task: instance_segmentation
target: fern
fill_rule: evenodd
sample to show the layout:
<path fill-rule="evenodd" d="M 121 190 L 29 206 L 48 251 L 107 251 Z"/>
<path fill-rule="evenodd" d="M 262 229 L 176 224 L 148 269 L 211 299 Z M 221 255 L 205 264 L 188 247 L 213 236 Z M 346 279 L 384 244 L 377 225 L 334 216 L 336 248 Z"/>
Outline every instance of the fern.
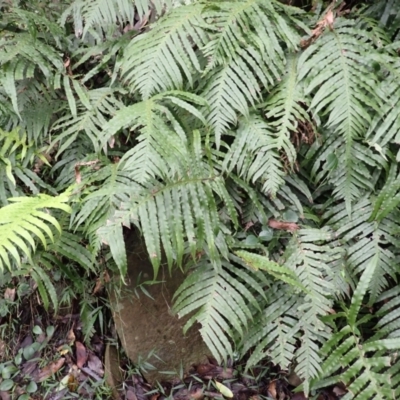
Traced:
<path fill-rule="evenodd" d="M 259 309 L 258 302 L 253 292 L 263 293 L 262 287 L 255 276 L 249 271 L 244 271 L 230 263 L 212 264 L 204 260 L 196 266 L 196 270 L 189 275 L 175 294 L 175 309 L 180 317 L 189 314 L 193 311 L 198 310 L 185 325 L 184 330 L 188 330 L 195 322 L 199 322 L 201 326 L 200 332 L 205 342 L 219 361 L 226 360 L 228 356 L 232 357 L 233 349 L 231 342 L 244 335 L 244 330 L 252 316 L 250 306 Z M 253 283 L 251 292 L 245 285 L 246 281 Z"/>
<path fill-rule="evenodd" d="M 335 23 L 335 29 L 326 33 L 300 55 L 298 66 L 299 72 L 299 80 L 304 80 L 306 85 L 306 93 L 313 93 L 313 97 L 310 107 L 314 114 L 319 114 L 323 109 L 328 118 L 325 125 L 331 129 L 335 138 L 335 152 L 340 168 L 332 181 L 337 198 L 345 200 L 349 215 L 353 201 L 360 196 L 360 190 L 368 187 L 368 179 L 358 172 L 360 165 L 367 163 L 360 145 L 357 152 L 357 140 L 363 137 L 371 118 L 367 110 L 371 109 L 380 112 L 381 99 L 375 93 L 376 78 L 372 71 L 367 67 L 367 60 L 370 54 L 372 40 L 367 31 L 356 29 L 355 21 L 338 19 Z M 321 69 L 321 59 L 331 67 Z M 358 159 L 359 163 L 354 162 Z"/>
<path fill-rule="evenodd" d="M 379 257 L 379 252 L 368 264 L 360 279 L 359 283 L 353 295 L 350 308 L 345 312 L 349 324 L 333 335 L 320 352 L 327 357 L 321 368 L 324 373 L 315 388 L 335 383 L 340 381 L 346 384 L 348 392 L 343 398 L 350 399 L 372 398 L 383 399 L 395 398 L 392 387 L 390 369 L 392 362 L 391 357 L 381 351 L 388 352 L 399 349 L 400 343 L 399 338 L 377 339 L 372 338 L 363 343 L 360 337 L 360 333 L 357 319 L 363 299 L 373 278 Z"/>
<path fill-rule="evenodd" d="M 0 35 L 0 137 L 1 265 L 13 273 L 33 276 L 45 307 L 58 307 L 52 271 L 60 272 L 80 295 L 87 339 L 93 332 L 94 322 L 104 317 L 79 275 L 96 273 L 105 260 L 115 264 L 123 280 L 128 269 L 122 229 L 134 225 L 142 232 L 156 276 L 160 262 L 166 261 L 172 273 L 175 267 L 190 264 L 190 273 L 174 298 L 179 315 L 192 315 L 188 326 L 199 321 L 202 336 L 220 362 L 236 352 L 248 359 L 247 370 L 265 358 L 285 368 L 294 368 L 304 380 L 303 390 L 308 393 L 341 381 L 347 385 L 346 399 L 399 398 L 400 364 L 395 358 L 399 340 L 398 301 L 399 215 L 398 126 L 399 107 L 397 10 L 393 1 L 379 1 L 360 9 L 352 3 L 316 1 L 311 12 L 276 0 L 194 1 L 71 0 L 66 4 L 34 0 L 29 2 L 3 2 Z M 63 192 L 73 185 L 75 193 Z"/>
<path fill-rule="evenodd" d="M 125 50 L 122 65 L 122 72 L 125 80 L 129 83 L 132 90 L 139 90 L 145 101 L 155 94 L 172 89 L 182 90 L 184 77 L 192 84 L 192 73 L 201 69 L 198 57 L 193 48 L 193 44 L 202 47 L 206 39 L 206 35 L 202 27 L 201 13 L 203 8 L 202 4 L 193 4 L 176 8 L 169 13 L 150 31 L 133 39 L 130 44 Z"/>
<path fill-rule="evenodd" d="M 49 213 L 41 210 L 42 209 L 51 208 L 60 209 L 66 212 L 70 211 L 70 207 L 66 204 L 68 200 L 68 191 L 56 197 L 51 197 L 43 194 L 36 197 L 17 198 L 9 199 L 12 203 L 0 209 L 0 222 L 1 226 L 0 247 L 0 266 L 3 270 L 5 265 L 11 270 L 13 264 L 20 265 L 21 261 L 20 253 L 29 259 L 36 247 L 35 238 L 39 238 L 44 247 L 47 242 L 45 234 L 52 240 L 54 236 L 48 224 L 53 226 L 60 230 L 60 226 L 56 219 Z M 12 258 L 10 261 L 10 254 Z"/>

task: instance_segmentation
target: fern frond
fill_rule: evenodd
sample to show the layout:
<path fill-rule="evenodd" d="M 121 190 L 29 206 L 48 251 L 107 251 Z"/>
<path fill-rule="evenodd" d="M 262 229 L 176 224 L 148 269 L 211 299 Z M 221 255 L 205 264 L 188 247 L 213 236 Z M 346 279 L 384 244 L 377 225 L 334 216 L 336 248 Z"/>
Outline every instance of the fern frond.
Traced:
<path fill-rule="evenodd" d="M 325 279 L 331 275 L 330 263 L 340 258 L 342 254 L 341 249 L 328 245 L 333 238 L 333 232 L 326 229 L 301 229 L 293 237 L 286 250 L 286 261 L 285 265 L 296 273 L 298 279 L 308 292 L 302 303 L 298 304 L 298 329 L 302 332 L 301 345 L 296 352 L 297 366 L 297 372 L 305 381 L 305 391 L 308 392 L 308 386 L 311 379 L 319 374 L 321 361 L 319 353 L 319 347 L 328 337 L 329 328 L 321 322 L 320 317 L 329 314 L 336 288 L 333 286 L 332 279 Z"/>
<path fill-rule="evenodd" d="M 389 368 L 393 363 L 388 353 L 400 349 L 400 338 L 380 339 L 373 338 L 363 343 L 360 337 L 360 331 L 357 327 L 360 307 L 374 276 L 379 257 L 378 253 L 366 267 L 355 290 L 350 307 L 346 312 L 348 325 L 337 332 L 327 341 L 321 350 L 321 354 L 326 357 L 321 367 L 322 373 L 319 382 L 311 385 L 314 389 L 342 382 L 346 385 L 348 392 L 343 398 L 361 400 L 373 398 L 378 399 L 395 399 L 392 383 L 392 370 L 396 371 L 395 365 Z"/>
<path fill-rule="evenodd" d="M 86 2 L 81 0 L 74 0 L 70 6 L 64 11 L 60 18 L 61 25 L 65 25 L 67 19 L 71 16 L 73 17 L 75 32 L 76 36 L 85 38 L 86 34 L 93 28 L 102 28 L 106 30 L 108 26 L 129 22 L 133 26 L 135 9 L 132 0 L 94 0 Z"/>
<path fill-rule="evenodd" d="M 252 115 L 249 120 L 242 120 L 235 135 L 235 139 L 230 149 L 226 154 L 223 166 L 226 171 L 230 172 L 235 169 L 239 176 L 254 183 L 258 181 L 263 184 L 263 191 L 271 196 L 275 197 L 278 190 L 284 183 L 283 178 L 285 174 L 278 150 L 279 146 L 274 134 L 270 130 L 268 124 L 260 118 Z"/>
<path fill-rule="evenodd" d="M 303 286 L 297 282 L 297 277 L 295 273 L 290 269 L 286 268 L 286 267 L 268 259 L 267 257 L 245 251 L 236 251 L 236 255 L 248 266 L 256 271 L 260 270 L 265 271 L 279 280 L 281 280 L 289 284 L 298 289 L 305 290 Z"/>
<path fill-rule="evenodd" d="M 246 337 L 242 340 L 240 348 L 242 354 L 247 354 L 252 348 L 246 367 L 250 368 L 266 357 L 270 358 L 272 362 L 279 365 L 283 368 L 287 368 L 293 360 L 296 348 L 295 343 L 299 327 L 295 309 L 296 301 L 300 300 L 300 296 L 294 295 L 292 290 L 287 286 L 277 284 L 273 284 L 265 293 L 266 297 L 265 305 L 262 311 L 250 324 Z"/>
<path fill-rule="evenodd" d="M 49 213 L 40 209 L 53 208 L 60 209 L 66 212 L 70 212 L 70 208 L 67 204 L 69 196 L 68 191 L 56 197 L 52 197 L 42 194 L 35 197 L 23 197 L 8 199 L 13 203 L 0 208 L 0 224 L 1 228 L 0 239 L 0 268 L 4 269 L 5 266 L 12 270 L 12 261 L 10 261 L 10 254 L 18 266 L 21 262 L 20 252 L 29 259 L 36 247 L 35 238 L 38 238 L 45 247 L 47 243 L 45 234 L 53 241 L 53 233 L 48 225 L 53 226 L 60 230 L 60 226 L 56 219 Z"/>
<path fill-rule="evenodd" d="M 145 183 L 157 177 L 163 177 L 167 174 L 174 174 L 182 167 L 180 159 L 186 159 L 184 155 L 187 135 L 175 117 L 172 111 L 174 107 L 187 111 L 204 123 L 204 116 L 192 105 L 205 105 L 204 100 L 199 97 L 185 92 L 172 91 L 154 96 L 150 99 L 120 109 L 116 114 L 103 128 L 103 144 L 110 137 L 123 127 L 128 127 L 132 130 L 139 129 L 141 133 L 137 138 L 139 144 L 126 152 L 121 162 L 125 171 L 129 171 L 133 180 L 139 183 Z"/>
<path fill-rule="evenodd" d="M 272 129 L 276 137 L 276 143 L 278 151 L 283 149 L 291 166 L 293 165 L 297 157 L 296 150 L 291 141 L 291 133 L 297 132 L 299 123 L 304 122 L 311 123 L 310 118 L 306 110 L 306 106 L 307 102 L 301 86 L 298 81 L 297 60 L 296 56 L 289 56 L 287 63 L 287 72 L 283 79 L 271 94 L 267 102 L 262 105 L 264 111 L 267 119 L 270 120 L 269 125 Z"/>
<path fill-rule="evenodd" d="M 203 49 L 206 56 L 209 60 L 206 71 L 213 69 L 218 65 L 222 65 L 226 62 L 235 58 L 241 58 L 251 66 L 255 66 L 254 62 L 260 61 L 258 70 L 264 82 L 272 82 L 279 77 L 283 71 L 285 62 L 283 43 L 291 50 L 296 50 L 300 39 L 292 24 L 296 21 L 296 10 L 275 1 L 266 2 L 258 0 L 232 2 L 222 1 L 206 10 L 204 14 L 205 20 L 210 22 L 210 27 L 216 33 Z M 248 52 L 242 52 L 247 46 Z M 247 56 L 252 59 L 246 61 Z"/>
<path fill-rule="evenodd" d="M 371 122 L 370 109 L 380 112 L 381 100 L 375 91 L 377 83 L 376 75 L 368 67 L 368 60 L 372 44 L 367 30 L 355 29 L 355 21 L 336 18 L 334 30 L 326 32 L 317 40 L 300 56 L 298 65 L 299 71 L 299 80 L 304 80 L 306 87 L 306 93 L 314 93 L 310 107 L 314 114 L 318 114 L 322 112 L 328 116 L 326 125 L 341 144 L 336 147 L 338 161 L 342 171 L 334 182 L 336 195 L 341 199 L 345 200 L 348 213 L 351 213 L 352 202 L 360 196 L 360 189 L 364 188 L 368 179 L 356 173 L 360 166 L 356 160 L 361 158 L 362 164 L 366 163 L 359 154 L 361 150 L 355 152 L 356 140 L 365 136 L 368 126 Z"/>
<path fill-rule="evenodd" d="M 248 277 L 254 285 L 253 289 L 262 292 L 262 288 L 250 271 L 245 271 L 228 262 L 217 265 L 203 260 L 186 279 L 174 295 L 174 308 L 180 317 L 191 313 L 196 310 L 195 314 L 191 317 L 185 326 L 184 330 L 189 329 L 196 321 L 201 324 L 200 332 L 205 342 L 214 356 L 220 361 L 225 360 L 233 354 L 232 342 L 236 341 L 238 336 L 243 337 L 244 329 L 253 316 L 249 307 L 259 308 L 257 300 L 245 284 Z"/>
<path fill-rule="evenodd" d="M 388 286 L 390 278 L 395 279 L 398 269 L 395 255 L 393 251 L 399 244 L 396 235 L 396 216 L 390 215 L 385 218 L 379 223 L 370 220 L 373 209 L 370 201 L 366 199 L 354 204 L 354 217 L 350 219 L 345 208 L 344 203 L 332 208 L 331 212 L 326 214 L 326 218 L 332 213 L 332 217 L 328 219 L 326 223 L 335 229 L 337 237 L 346 244 L 348 254 L 346 263 L 353 275 L 358 275 L 362 273 L 366 267 L 377 254 L 379 255 L 374 278 L 371 282 L 369 289 L 372 301 L 375 301 L 378 295 Z"/>
<path fill-rule="evenodd" d="M 206 35 L 203 28 L 204 23 L 201 17 L 203 5 L 194 3 L 189 5 L 175 8 L 157 22 L 151 31 L 140 35 L 133 39 L 128 47 L 124 49 L 124 58 L 121 64 L 123 77 L 129 84 L 131 90 L 139 90 L 144 100 L 148 99 L 156 93 L 174 89 L 183 90 L 184 78 L 192 85 L 192 74 L 201 69 L 199 59 L 193 46 L 202 47 L 206 40 Z"/>
<path fill-rule="evenodd" d="M 58 133 L 52 143 L 60 143 L 58 151 L 58 155 L 65 151 L 82 133 L 86 134 L 92 143 L 94 149 L 97 153 L 104 143 L 103 134 L 103 128 L 106 124 L 109 118 L 119 109 L 123 108 L 123 104 L 116 98 L 114 90 L 107 88 L 96 89 L 88 91 L 83 88 L 76 80 L 72 80 L 74 88 L 79 98 L 78 102 L 69 84 L 70 79 L 66 76 L 64 83 L 67 94 L 69 105 L 71 109 L 71 114 L 67 114 L 56 121 L 51 130 Z"/>
<path fill-rule="evenodd" d="M 324 136 L 326 140 L 318 153 L 311 171 L 311 176 L 319 183 L 326 181 L 333 185 L 335 198 L 345 199 L 348 214 L 352 209 L 351 205 L 359 199 L 365 191 L 372 191 L 374 187 L 372 177 L 370 170 L 377 170 L 382 168 L 383 159 L 362 143 L 352 139 L 350 143 L 341 137 L 337 137 L 334 131 L 329 130 Z"/>

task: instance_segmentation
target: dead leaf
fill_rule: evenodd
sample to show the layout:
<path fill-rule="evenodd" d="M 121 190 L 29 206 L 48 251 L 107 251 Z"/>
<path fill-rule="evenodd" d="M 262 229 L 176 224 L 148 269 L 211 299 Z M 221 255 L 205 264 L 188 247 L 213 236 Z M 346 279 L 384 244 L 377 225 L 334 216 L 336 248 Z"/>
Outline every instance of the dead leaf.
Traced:
<path fill-rule="evenodd" d="M 97 382 L 101 380 L 101 377 L 91 370 L 90 368 L 86 367 L 82 367 L 81 371 L 85 373 L 86 375 L 91 377 L 92 378 Z"/>
<path fill-rule="evenodd" d="M 336 385 L 332 390 L 332 391 L 335 395 L 339 397 L 344 396 L 347 392 L 346 387 L 345 389 L 344 385 Z"/>
<path fill-rule="evenodd" d="M 94 295 L 100 291 L 101 291 L 103 287 L 103 283 L 101 278 L 97 278 L 95 286 L 93 290 L 92 295 Z"/>
<path fill-rule="evenodd" d="M 82 368 L 86 361 L 88 356 L 87 353 L 85 346 L 80 342 L 78 341 L 75 342 L 76 352 L 76 364 L 78 368 Z"/>
<path fill-rule="evenodd" d="M 88 368 L 89 368 L 94 372 L 101 377 L 103 377 L 104 376 L 104 372 L 103 365 L 101 361 L 96 355 L 91 352 L 90 352 L 88 356 Z"/>
<path fill-rule="evenodd" d="M 4 391 L 0 391 L 0 399 L 3 400 L 11 400 L 11 394 L 8 392 Z"/>
<path fill-rule="evenodd" d="M 299 225 L 298 225 L 295 223 L 291 222 L 279 221 L 274 219 L 270 219 L 268 222 L 268 224 L 271 228 L 280 230 L 284 230 L 288 231 L 293 232 L 299 229 Z"/>
<path fill-rule="evenodd" d="M 277 394 L 276 385 L 276 381 L 271 381 L 268 386 L 268 397 L 270 397 L 275 400 L 277 400 Z"/>
<path fill-rule="evenodd" d="M 12 301 L 14 301 L 15 297 L 16 289 L 14 288 L 9 288 L 7 287 L 4 294 L 4 299 Z"/>
<path fill-rule="evenodd" d="M 76 341 L 74 340 L 76 339 L 73 329 L 74 326 L 73 326 L 68 333 L 67 338 L 67 340 L 70 346 L 71 345 Z"/>
<path fill-rule="evenodd" d="M 332 31 L 333 29 L 334 19 L 334 15 L 332 11 L 333 10 L 329 10 L 325 16 L 325 23 Z"/>
<path fill-rule="evenodd" d="M 80 172 L 79 165 L 75 165 L 74 169 L 75 171 L 75 180 L 77 184 L 80 184 L 81 182 L 81 176 Z"/>
<path fill-rule="evenodd" d="M 68 56 L 64 63 L 64 66 L 67 68 L 70 64 L 70 59 Z"/>
<path fill-rule="evenodd" d="M 303 382 L 303 380 L 293 371 L 291 371 L 287 378 L 288 383 L 292 386 L 295 387 L 296 387 L 302 384 Z"/>
<path fill-rule="evenodd" d="M 135 394 L 132 390 L 127 390 L 126 395 L 126 400 L 137 400 L 137 396 Z"/>
<path fill-rule="evenodd" d="M 190 399 L 195 400 L 202 400 L 204 397 L 204 392 L 202 387 L 198 387 L 196 388 L 191 390 L 190 393 Z"/>
<path fill-rule="evenodd" d="M 63 366 L 65 362 L 65 358 L 62 357 L 56 361 L 52 362 L 49 363 L 49 364 L 39 371 L 35 377 L 35 381 L 39 383 L 44 381 L 48 378 L 54 374 Z"/>

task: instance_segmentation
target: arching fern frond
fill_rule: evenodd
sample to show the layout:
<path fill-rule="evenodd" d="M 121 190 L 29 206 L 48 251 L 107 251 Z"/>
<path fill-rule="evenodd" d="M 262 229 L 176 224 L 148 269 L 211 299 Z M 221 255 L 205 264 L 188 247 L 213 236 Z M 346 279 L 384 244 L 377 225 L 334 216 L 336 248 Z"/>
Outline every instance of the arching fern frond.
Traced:
<path fill-rule="evenodd" d="M 319 149 L 314 161 L 311 171 L 311 176 L 318 183 L 328 182 L 333 185 L 336 198 L 345 199 L 348 214 L 352 210 L 351 204 L 361 197 L 362 193 L 373 190 L 374 184 L 371 172 L 372 170 L 377 171 L 383 167 L 384 159 L 363 143 L 356 140 L 351 139 L 351 143 L 344 138 L 336 136 L 336 132 L 332 130 L 328 130 L 323 137 L 325 141 Z"/>
<path fill-rule="evenodd" d="M 196 321 L 201 324 L 200 332 L 204 341 L 218 361 L 226 360 L 228 356 L 232 356 L 234 347 L 231 345 L 244 335 L 244 329 L 252 318 L 251 308 L 260 309 L 254 293 L 263 291 L 257 276 L 231 263 L 225 261 L 220 264 L 213 264 L 203 259 L 185 280 L 175 294 L 174 308 L 181 317 L 196 311 L 186 324 L 184 330 L 189 329 Z M 247 288 L 250 281 L 252 285 L 252 292 Z"/>
<path fill-rule="evenodd" d="M 300 296 L 293 295 L 293 291 L 287 286 L 277 284 L 273 284 L 266 292 L 266 298 L 265 305 L 262 310 L 251 323 L 245 338 L 242 341 L 240 347 L 242 354 L 247 354 L 251 350 L 250 356 L 247 363 L 247 369 L 257 364 L 258 362 L 267 357 L 273 362 L 285 368 L 287 368 L 293 360 L 296 349 L 295 345 L 299 328 L 298 321 L 296 314 L 296 300 L 300 300 Z"/>
<path fill-rule="evenodd" d="M 145 101 L 153 95 L 163 91 L 175 89 L 182 90 L 185 79 L 192 84 L 192 74 L 201 69 L 199 59 L 193 46 L 202 47 L 205 42 L 206 35 L 203 28 L 204 23 L 201 16 L 204 5 L 194 3 L 190 5 L 175 8 L 157 22 L 152 30 L 133 39 L 124 51 L 124 58 L 121 64 L 123 77 L 129 84 L 131 91 L 138 90 Z"/>
<path fill-rule="evenodd" d="M 181 167 L 181 158 L 186 159 L 184 154 L 187 139 L 187 135 L 174 115 L 173 109 L 177 108 L 188 112 L 204 123 L 204 117 L 193 105 L 205 105 L 204 100 L 198 96 L 178 91 L 172 91 L 157 95 L 149 99 L 118 110 L 115 115 L 103 128 L 103 143 L 120 129 L 126 127 L 133 131 L 137 129 L 141 132 L 137 138 L 138 144 L 130 150 L 126 152 L 121 162 L 125 171 L 129 171 L 133 180 L 139 183 L 145 183 L 157 177 L 162 177 L 176 173 Z"/>
<path fill-rule="evenodd" d="M 297 315 L 299 321 L 298 328 L 302 333 L 300 340 L 301 344 L 296 353 L 297 366 L 296 370 L 300 377 L 305 378 L 305 390 L 308 394 L 310 380 L 319 375 L 321 360 L 319 353 L 319 347 L 328 339 L 330 329 L 322 322 L 321 317 L 329 314 L 336 288 L 333 284 L 332 279 L 325 279 L 332 274 L 330 264 L 341 257 L 341 249 L 328 244 L 333 240 L 333 232 L 326 229 L 301 229 L 294 235 L 285 252 L 285 265 L 295 272 L 299 280 L 308 292 L 304 298 L 304 302 L 298 302 Z"/>
<path fill-rule="evenodd" d="M 283 150 L 286 155 L 289 162 L 292 167 L 295 162 L 297 157 L 297 153 L 291 141 L 291 133 L 297 133 L 300 123 L 311 123 L 310 118 L 306 110 L 307 101 L 302 88 L 298 81 L 297 58 L 293 55 L 288 58 L 287 67 L 287 72 L 281 82 L 274 90 L 269 97 L 266 103 L 262 104 L 261 106 L 265 113 L 267 120 L 270 121 L 268 124 L 274 132 L 276 139 L 277 150 Z"/>
<path fill-rule="evenodd" d="M 251 66 L 256 61 L 261 61 L 259 70 L 271 83 L 280 76 L 284 68 L 285 60 L 282 42 L 291 50 L 297 49 L 300 37 L 293 27 L 296 17 L 296 13 L 300 13 L 298 9 L 291 8 L 275 0 L 267 2 L 258 0 L 249 0 L 247 1 L 222 1 L 205 10 L 204 17 L 209 23 L 215 34 L 204 48 L 204 53 L 209 60 L 206 72 L 235 58 L 242 58 L 255 56 L 255 59 L 248 61 Z M 250 46 L 248 53 L 241 51 L 248 46 Z M 258 60 L 257 53 L 262 57 Z M 305 26 L 300 22 L 301 27 Z"/>
<path fill-rule="evenodd" d="M 48 208 L 53 208 L 60 209 L 66 212 L 70 212 L 70 208 L 67 204 L 69 196 L 68 191 L 56 197 L 52 197 L 42 194 L 35 197 L 23 197 L 8 199 L 13 203 L 0 208 L 0 269 L 6 266 L 11 269 L 14 261 L 17 265 L 21 263 L 20 253 L 29 258 L 36 247 L 35 240 L 37 237 L 45 247 L 47 243 L 46 235 L 53 241 L 53 233 L 48 225 L 51 225 L 60 230 L 60 226 L 56 219 L 49 213 L 41 210 Z M 10 254 L 12 257 L 12 262 L 10 259 Z"/>
<path fill-rule="evenodd" d="M 210 104 L 210 110 L 207 116 L 208 121 L 215 131 L 217 148 L 219 147 L 221 135 L 225 133 L 229 126 L 237 122 L 237 113 L 247 117 L 249 113 L 248 104 L 254 105 L 256 100 L 260 98 L 262 86 L 267 87 L 271 86 L 280 79 L 285 69 L 285 62 L 283 42 L 291 49 L 295 49 L 299 40 L 298 34 L 292 29 L 294 15 L 285 15 L 286 6 L 274 1 L 270 2 L 251 0 L 252 1 L 220 2 L 217 7 L 212 7 L 204 12 L 204 19 L 212 24 L 212 30 L 211 39 L 203 49 L 204 53 L 208 60 L 204 79 L 209 82 L 203 94 Z"/>

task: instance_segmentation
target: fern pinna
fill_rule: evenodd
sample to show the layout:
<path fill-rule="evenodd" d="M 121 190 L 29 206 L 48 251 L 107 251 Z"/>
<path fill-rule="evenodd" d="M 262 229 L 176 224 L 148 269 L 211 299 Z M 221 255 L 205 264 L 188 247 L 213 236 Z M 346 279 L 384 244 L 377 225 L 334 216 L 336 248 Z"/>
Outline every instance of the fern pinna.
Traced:
<path fill-rule="evenodd" d="M 285 370 L 294 366 L 307 394 L 341 381 L 346 387 L 346 399 L 398 398 L 400 390 L 398 352 L 400 346 L 398 286 L 400 175 L 398 168 L 400 96 L 398 69 L 399 12 L 391 0 L 350 2 L 254 0 L 217 1 L 73 0 L 50 5 L 50 1 L 0 2 L 3 20 L 0 35 L 0 180 L 1 222 L 0 255 L 3 269 L 32 274 L 46 303 L 57 303 L 49 273 L 53 264 L 72 279 L 74 271 L 58 261 L 62 258 L 89 271 L 96 257 L 105 257 L 124 278 L 127 269 L 122 227 L 137 227 L 142 233 L 156 274 L 164 256 L 171 270 L 182 266 L 190 273 L 175 296 L 175 308 L 179 315 L 192 315 L 187 327 L 199 321 L 202 335 L 215 357 L 222 362 L 235 353 L 247 358 L 247 369 L 267 358 Z"/>

